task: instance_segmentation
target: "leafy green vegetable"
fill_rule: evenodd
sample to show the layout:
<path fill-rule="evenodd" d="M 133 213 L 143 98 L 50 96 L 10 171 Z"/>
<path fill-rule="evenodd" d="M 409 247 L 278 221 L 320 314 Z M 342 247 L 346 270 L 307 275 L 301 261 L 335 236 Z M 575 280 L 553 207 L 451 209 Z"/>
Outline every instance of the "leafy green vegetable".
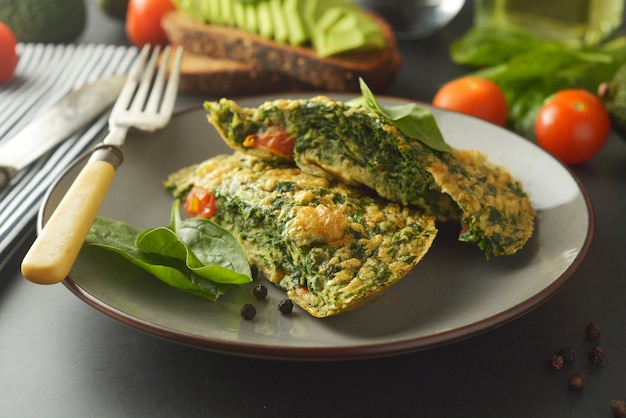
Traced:
<path fill-rule="evenodd" d="M 123 222 L 101 217 L 97 218 L 92 226 L 86 241 L 87 245 L 93 245 L 119 254 L 172 287 L 215 301 L 234 285 L 251 282 L 251 272 L 246 255 L 235 239 L 229 232 L 210 220 L 193 218 L 180 220 L 179 208 L 180 204 L 177 200 L 173 205 L 170 226 L 149 229 L 143 232 Z"/>
<path fill-rule="evenodd" d="M 454 62 L 477 67 L 483 67 L 501 64 L 511 58 L 524 53 L 554 46 L 559 44 L 538 38 L 522 30 L 511 29 L 503 29 L 499 27 L 484 26 L 472 27 L 463 37 L 454 41 L 450 48 L 451 57 Z"/>
<path fill-rule="evenodd" d="M 455 63 L 479 68 L 474 74 L 492 80 L 501 87 L 507 99 L 509 107 L 508 127 L 513 130 L 530 139 L 534 139 L 534 121 L 541 105 L 549 96 L 560 90 L 570 88 L 582 88 L 594 93 L 602 81 L 610 80 L 617 69 L 626 62 L 626 38 L 618 38 L 592 49 L 587 47 L 575 48 L 536 37 L 519 29 L 496 27 L 474 27 L 453 43 L 450 49 L 450 56 Z"/>
<path fill-rule="evenodd" d="M 438 151 L 447 152 L 451 152 L 451 147 L 446 143 L 433 115 L 428 109 L 418 107 L 415 103 L 409 103 L 404 105 L 390 106 L 382 106 L 378 101 L 363 79 L 360 79 L 360 84 L 362 95 L 361 97 L 348 101 L 347 104 L 353 106 L 363 106 L 378 113 L 387 119 L 393 124 L 405 135 L 409 138 L 416 139 L 431 148 Z"/>

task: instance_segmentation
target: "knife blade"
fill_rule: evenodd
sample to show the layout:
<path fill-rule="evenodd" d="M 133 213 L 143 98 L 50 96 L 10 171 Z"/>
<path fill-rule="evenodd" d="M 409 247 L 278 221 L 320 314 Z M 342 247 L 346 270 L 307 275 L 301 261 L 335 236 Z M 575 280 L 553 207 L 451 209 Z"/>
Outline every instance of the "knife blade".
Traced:
<path fill-rule="evenodd" d="M 126 75 L 119 75 L 99 79 L 70 92 L 64 96 L 50 108 L 39 114 L 13 137 L 0 144 L 0 190 L 7 186 L 14 175 L 40 157 L 55 146 L 86 127 L 87 125 L 111 106 L 117 98 L 126 79 Z"/>

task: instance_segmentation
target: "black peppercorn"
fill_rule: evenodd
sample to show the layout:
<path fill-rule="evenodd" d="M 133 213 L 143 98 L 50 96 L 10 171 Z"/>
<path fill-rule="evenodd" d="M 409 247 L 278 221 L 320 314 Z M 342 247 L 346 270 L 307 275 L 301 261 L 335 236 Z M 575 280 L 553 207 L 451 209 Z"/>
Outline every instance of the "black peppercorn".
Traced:
<path fill-rule="evenodd" d="M 265 299 L 268 293 L 266 286 L 262 285 L 258 285 L 254 287 L 253 292 L 254 296 L 259 300 L 261 300 Z"/>
<path fill-rule="evenodd" d="M 290 299 L 286 298 L 282 298 L 278 303 L 278 308 L 280 312 L 284 314 L 288 314 L 292 312 L 293 307 L 293 303 Z"/>
<path fill-rule="evenodd" d="M 606 356 L 603 348 L 599 346 L 595 346 L 588 352 L 588 356 L 589 360 L 592 364 L 599 364 L 603 362 Z"/>
<path fill-rule="evenodd" d="M 588 339 L 599 339 L 601 334 L 601 330 L 599 325 L 596 323 L 593 322 L 589 323 L 585 329 L 585 334 Z"/>
<path fill-rule="evenodd" d="M 550 359 L 550 367 L 555 370 L 559 370 L 562 368 L 564 361 L 562 356 L 558 355 L 553 355 Z"/>
<path fill-rule="evenodd" d="M 558 354 L 563 358 L 564 364 L 569 364 L 575 361 L 575 351 L 573 347 L 564 347 L 559 350 Z"/>
<path fill-rule="evenodd" d="M 568 381 L 569 387 L 570 389 L 575 390 L 580 390 L 583 388 L 584 384 L 584 376 L 578 373 L 573 373 L 570 377 Z"/>
<path fill-rule="evenodd" d="M 251 304 L 244 304 L 241 309 L 240 312 L 241 316 L 246 320 L 251 320 L 255 317 L 256 313 L 256 308 Z"/>
<path fill-rule="evenodd" d="M 612 414 L 616 417 L 622 417 L 626 416 L 626 402 L 622 400 L 612 400 L 611 403 L 611 410 Z"/>

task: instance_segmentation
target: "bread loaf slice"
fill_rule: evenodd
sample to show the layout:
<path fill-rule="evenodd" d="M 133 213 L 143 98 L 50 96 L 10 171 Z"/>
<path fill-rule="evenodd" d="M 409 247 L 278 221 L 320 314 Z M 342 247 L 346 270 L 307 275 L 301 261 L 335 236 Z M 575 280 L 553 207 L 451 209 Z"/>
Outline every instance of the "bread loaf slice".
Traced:
<path fill-rule="evenodd" d="M 216 96 L 236 96 L 274 92 L 303 91 L 315 90 L 310 84 L 304 83 L 282 74 L 276 72 L 258 71 L 252 65 L 232 60 L 213 58 L 184 51 L 181 66 L 181 75 L 179 87 L 180 91 L 191 93 L 209 94 Z"/>
<path fill-rule="evenodd" d="M 391 26 L 377 16 L 373 16 L 384 32 L 387 45 L 384 49 L 346 53 L 324 58 L 319 57 L 311 47 L 298 47 L 280 43 L 240 29 L 219 25 L 199 23 L 177 9 L 163 17 L 162 24 L 170 43 L 185 46 L 185 55 L 180 88 L 187 91 L 194 90 L 200 93 L 219 94 L 257 93 L 273 91 L 316 90 L 339 92 L 358 92 L 360 88 L 358 78 L 363 78 L 374 92 L 384 91 L 396 76 L 402 61 Z M 232 91 L 227 86 L 236 87 Z"/>

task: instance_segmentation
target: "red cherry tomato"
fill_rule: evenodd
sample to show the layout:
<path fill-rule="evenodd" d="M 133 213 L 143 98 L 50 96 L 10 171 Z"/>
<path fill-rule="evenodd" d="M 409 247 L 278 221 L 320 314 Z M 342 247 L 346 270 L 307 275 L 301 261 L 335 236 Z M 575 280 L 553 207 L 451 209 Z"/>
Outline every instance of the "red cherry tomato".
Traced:
<path fill-rule="evenodd" d="M 13 75 L 18 62 L 18 56 L 16 50 L 17 40 L 10 28 L 4 23 L 0 22 L 0 83 L 10 79 Z"/>
<path fill-rule="evenodd" d="M 212 218 L 216 214 L 217 210 L 215 197 L 205 189 L 195 185 L 188 194 L 184 204 L 184 208 L 188 214 L 192 217 Z"/>
<path fill-rule="evenodd" d="M 242 144 L 246 147 L 264 148 L 276 155 L 287 157 L 293 156 L 295 145 L 295 138 L 283 129 L 277 126 L 270 126 L 265 130 L 255 134 L 248 135 Z"/>
<path fill-rule="evenodd" d="M 129 39 L 134 45 L 140 47 L 146 44 L 157 45 L 164 45 L 168 43 L 168 39 L 161 25 L 161 18 L 168 12 L 175 8 L 171 0 L 129 0 L 126 18 L 126 32 Z"/>
<path fill-rule="evenodd" d="M 507 120 L 508 108 L 506 99 L 504 94 L 497 84 L 489 80 L 474 76 L 467 76 L 451 81 L 442 86 L 433 98 L 432 104 L 437 107 L 445 109 L 452 110 L 474 116 L 498 125 L 504 126 Z"/>
<path fill-rule="evenodd" d="M 610 133 L 611 122 L 609 114 L 600 99 L 590 92 L 580 89 L 569 89 L 558 92 L 547 100 L 540 109 L 535 122 L 535 134 L 539 145 L 564 163 L 571 164 L 578 164 L 586 161 L 593 157 L 604 145 Z"/>

